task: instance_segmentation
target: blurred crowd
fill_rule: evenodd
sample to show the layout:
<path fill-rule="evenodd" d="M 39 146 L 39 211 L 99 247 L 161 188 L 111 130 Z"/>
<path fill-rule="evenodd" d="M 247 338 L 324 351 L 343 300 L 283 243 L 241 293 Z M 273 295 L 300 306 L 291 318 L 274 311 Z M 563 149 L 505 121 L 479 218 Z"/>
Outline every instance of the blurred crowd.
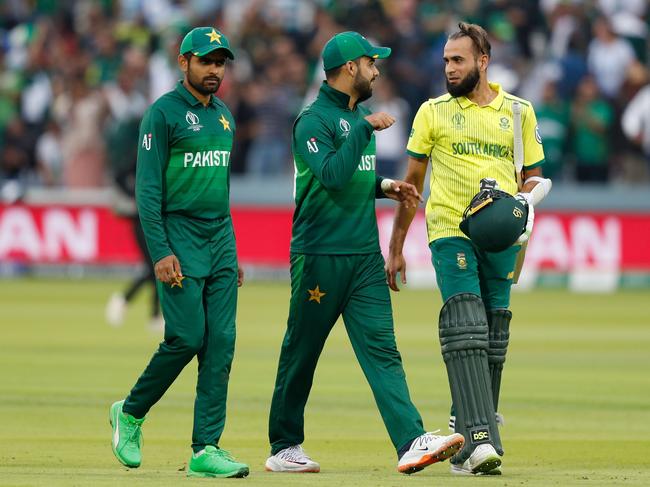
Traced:
<path fill-rule="evenodd" d="M 404 172 L 404 149 L 413 114 L 424 100 L 445 93 L 442 51 L 446 38 L 460 20 L 482 24 L 491 36 L 493 54 L 488 78 L 534 103 L 547 159 L 545 174 L 556 180 L 584 182 L 647 181 L 650 164 L 650 102 L 649 49 L 650 9 L 646 0 L 307 0 L 6 0 L 0 3 L 0 183 L 71 188 L 109 187 L 133 166 L 137 151 L 138 123 L 148 104 L 173 87 L 181 75 L 176 63 L 180 39 L 195 25 L 214 25 L 228 35 L 236 55 L 218 95 L 226 101 L 237 122 L 236 143 L 231 161 L 233 172 L 257 177 L 286 176 L 293 172 L 290 148 L 291 126 L 298 111 L 314 97 L 324 77 L 319 57 L 324 43 L 337 32 L 353 29 L 394 50 L 390 58 L 378 64 L 382 74 L 369 103 L 373 109 L 391 113 L 398 121 L 391 129 L 377 134 L 378 173 L 395 176 Z"/>

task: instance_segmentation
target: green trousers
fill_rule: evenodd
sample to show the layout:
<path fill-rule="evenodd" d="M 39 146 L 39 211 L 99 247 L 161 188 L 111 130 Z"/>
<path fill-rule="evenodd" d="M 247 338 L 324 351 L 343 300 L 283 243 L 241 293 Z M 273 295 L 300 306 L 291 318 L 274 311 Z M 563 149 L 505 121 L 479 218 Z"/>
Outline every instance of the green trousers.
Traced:
<path fill-rule="evenodd" d="M 444 302 L 454 295 L 464 293 L 471 293 L 481 297 L 487 310 L 496 309 L 508 309 L 514 268 L 519 246 L 513 246 L 503 252 L 493 253 L 483 251 L 474 246 L 469 239 L 458 237 L 451 237 L 438 239 L 430 243 L 433 264 L 436 272 L 436 279 Z"/>
<path fill-rule="evenodd" d="M 165 323 L 164 339 L 126 399 L 123 411 L 141 419 L 163 395 L 186 365 L 196 356 L 198 360 L 198 375 L 194 408 L 194 422 L 192 446 L 196 452 L 208 445 L 217 446 L 225 425 L 227 389 L 235 345 L 235 324 L 237 300 L 237 263 L 235 242 L 230 218 L 208 221 L 184 221 L 182 225 L 185 231 L 189 225 L 193 228 L 193 232 L 179 231 L 179 225 L 167 223 L 167 229 L 174 254 L 178 257 L 185 276 L 181 287 L 174 287 L 158 282 L 158 290 Z M 201 267 L 196 264 L 210 261 L 209 266 Z"/>
<path fill-rule="evenodd" d="M 421 417 L 411 401 L 400 356 L 395 341 L 390 297 L 384 270 L 384 262 L 380 253 L 360 255 L 315 255 L 293 254 L 291 258 L 291 297 L 288 323 L 282 346 L 269 420 L 269 437 L 273 454 L 287 447 L 304 443 L 304 410 L 310 391 L 316 366 L 327 337 L 338 318 L 342 315 L 353 349 L 372 390 L 377 405 L 392 442 L 397 450 L 424 432 Z"/>

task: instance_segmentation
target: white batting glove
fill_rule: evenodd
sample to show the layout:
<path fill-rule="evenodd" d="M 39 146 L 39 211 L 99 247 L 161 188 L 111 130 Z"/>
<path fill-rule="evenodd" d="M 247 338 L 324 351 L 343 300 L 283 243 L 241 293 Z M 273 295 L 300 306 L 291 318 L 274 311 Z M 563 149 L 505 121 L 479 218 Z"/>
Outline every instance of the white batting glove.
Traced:
<path fill-rule="evenodd" d="M 534 210 L 532 203 L 532 198 L 530 193 L 518 193 L 513 197 L 523 203 L 528 209 L 527 222 L 524 230 L 515 243 L 516 244 L 522 244 L 529 240 L 531 234 L 533 229 L 535 215 Z"/>

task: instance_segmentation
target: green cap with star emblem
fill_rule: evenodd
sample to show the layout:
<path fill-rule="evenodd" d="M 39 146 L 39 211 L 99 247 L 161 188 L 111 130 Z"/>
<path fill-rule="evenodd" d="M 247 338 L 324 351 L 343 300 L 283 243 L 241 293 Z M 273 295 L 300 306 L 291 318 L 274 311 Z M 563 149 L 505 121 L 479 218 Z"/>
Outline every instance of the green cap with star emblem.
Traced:
<path fill-rule="evenodd" d="M 227 55 L 230 59 L 234 59 L 234 54 L 230 47 L 227 37 L 219 31 L 212 27 L 197 27 L 187 33 L 182 42 L 180 48 L 181 55 L 191 52 L 193 55 L 201 57 L 217 49 L 224 49 Z"/>
<path fill-rule="evenodd" d="M 375 59 L 380 58 L 387 58 L 391 53 L 391 49 L 387 47 L 382 47 L 374 46 L 363 36 L 357 32 L 349 31 L 345 31 L 337 34 L 330 39 L 324 47 L 322 54 L 324 65 L 326 71 L 363 56 L 367 56 Z"/>

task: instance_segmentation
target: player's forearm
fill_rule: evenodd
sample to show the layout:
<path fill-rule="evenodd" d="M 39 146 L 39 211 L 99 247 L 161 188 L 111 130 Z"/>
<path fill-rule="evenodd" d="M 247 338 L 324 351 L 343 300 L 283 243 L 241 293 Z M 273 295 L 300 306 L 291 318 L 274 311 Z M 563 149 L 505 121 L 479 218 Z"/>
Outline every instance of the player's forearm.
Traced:
<path fill-rule="evenodd" d="M 153 207 L 155 202 L 141 196 L 135 198 L 138 203 L 138 209 L 140 220 L 147 245 L 151 258 L 154 263 L 164 257 L 172 254 L 164 227 L 160 210 L 156 211 Z M 140 204 L 144 199 L 147 203 Z"/>
<path fill-rule="evenodd" d="M 136 203 L 145 239 L 151 256 L 152 262 L 157 262 L 162 258 L 173 253 L 170 248 L 167 236 L 164 228 L 162 216 L 162 175 L 161 171 L 154 167 L 149 167 L 145 164 L 139 164 L 136 173 Z"/>
<path fill-rule="evenodd" d="M 327 156 L 323 161 L 320 173 L 320 181 L 326 188 L 338 190 L 342 188 L 350 181 L 360 162 L 361 157 L 369 142 L 373 131 L 372 127 L 367 121 L 363 120 L 353 126 L 345 142 L 339 147 L 337 151 Z"/>
<path fill-rule="evenodd" d="M 401 254 L 408 231 L 417 211 L 417 208 L 406 208 L 403 204 L 397 205 L 389 247 L 389 252 L 392 254 Z"/>

